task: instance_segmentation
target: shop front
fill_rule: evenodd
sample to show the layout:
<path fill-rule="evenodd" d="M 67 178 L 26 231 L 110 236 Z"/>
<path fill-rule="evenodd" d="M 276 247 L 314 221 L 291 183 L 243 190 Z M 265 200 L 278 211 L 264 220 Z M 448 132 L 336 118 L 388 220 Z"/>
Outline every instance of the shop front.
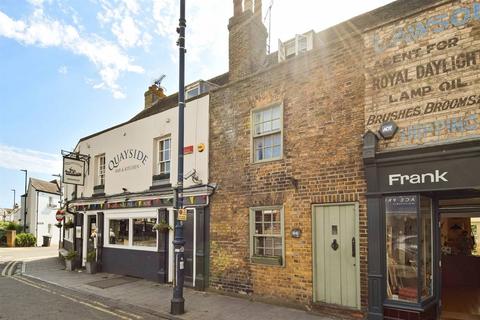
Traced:
<path fill-rule="evenodd" d="M 478 316 L 480 284 L 474 271 L 479 266 L 474 244 L 479 238 L 474 232 L 475 218 L 480 216 L 480 142 L 469 142 L 402 151 L 369 154 L 368 147 L 377 144 L 377 137 L 370 131 L 365 137 L 364 156 L 367 179 L 368 240 L 369 246 L 368 264 L 369 268 L 369 319 L 452 319 L 461 319 L 454 316 Z M 455 292 L 464 292 L 461 299 Z M 464 305 L 468 300 L 472 301 L 470 306 Z"/>

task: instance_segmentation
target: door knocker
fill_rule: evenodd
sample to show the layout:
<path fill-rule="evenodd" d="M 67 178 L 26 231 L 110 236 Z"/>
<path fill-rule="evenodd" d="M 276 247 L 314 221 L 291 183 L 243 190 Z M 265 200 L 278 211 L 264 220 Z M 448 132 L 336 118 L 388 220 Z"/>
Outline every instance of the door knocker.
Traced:
<path fill-rule="evenodd" d="M 334 239 L 331 245 L 332 249 L 335 251 L 337 250 L 339 246 L 336 239 Z"/>

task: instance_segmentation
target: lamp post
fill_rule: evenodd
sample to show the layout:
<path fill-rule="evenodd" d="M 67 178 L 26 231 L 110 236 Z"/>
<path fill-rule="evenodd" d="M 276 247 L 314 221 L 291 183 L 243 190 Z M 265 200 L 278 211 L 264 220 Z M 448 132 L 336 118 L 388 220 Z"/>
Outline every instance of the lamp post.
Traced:
<path fill-rule="evenodd" d="M 29 172 L 25 169 L 23 169 L 19 170 L 25 173 L 24 194 L 24 206 L 23 210 L 24 212 L 23 227 L 23 231 L 25 234 L 26 230 L 26 223 L 27 205 L 27 172 Z"/>
<path fill-rule="evenodd" d="M 177 186 L 175 190 L 175 208 L 178 216 L 179 210 L 183 208 L 183 190 L 184 150 L 184 117 L 185 95 L 185 86 L 184 82 L 185 72 L 185 30 L 186 26 L 185 11 L 185 0 L 180 0 L 180 13 L 179 26 L 177 30 L 179 37 L 177 44 L 179 47 L 179 80 L 178 103 L 178 141 Z M 173 243 L 174 247 L 175 267 L 175 272 L 173 293 L 173 297 L 171 301 L 171 314 L 176 315 L 184 314 L 184 304 L 185 300 L 183 296 L 184 274 L 184 246 L 185 242 L 183 232 L 183 222 L 179 220 L 177 215 L 175 227 L 175 237 Z"/>
<path fill-rule="evenodd" d="M 63 194 L 62 183 L 62 178 L 61 174 L 52 174 L 53 177 L 58 177 L 59 179 L 60 199 L 58 203 L 59 203 L 59 208 L 61 211 L 63 202 L 62 198 Z M 59 250 L 61 249 L 62 237 L 62 231 L 61 222 L 58 223 L 60 223 L 59 234 Z"/>

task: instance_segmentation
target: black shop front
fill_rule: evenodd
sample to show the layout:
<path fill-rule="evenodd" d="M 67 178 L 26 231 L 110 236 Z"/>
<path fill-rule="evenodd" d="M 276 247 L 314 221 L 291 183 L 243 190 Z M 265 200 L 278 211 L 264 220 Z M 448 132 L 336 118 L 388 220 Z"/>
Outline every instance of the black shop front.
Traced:
<path fill-rule="evenodd" d="M 480 218 L 480 140 L 397 151 L 377 152 L 378 138 L 370 131 L 365 135 L 363 153 L 367 182 L 368 240 L 368 319 L 477 319 L 480 308 L 480 262 L 478 229 Z"/>

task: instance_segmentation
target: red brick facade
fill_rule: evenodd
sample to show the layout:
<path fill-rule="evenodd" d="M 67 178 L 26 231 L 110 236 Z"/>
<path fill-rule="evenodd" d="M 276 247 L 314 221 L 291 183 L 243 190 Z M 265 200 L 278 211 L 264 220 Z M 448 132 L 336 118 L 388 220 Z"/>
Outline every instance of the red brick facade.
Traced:
<path fill-rule="evenodd" d="M 210 245 L 210 287 L 234 293 L 242 293 L 304 305 L 311 305 L 313 301 L 312 222 L 312 204 L 355 202 L 359 205 L 360 268 L 361 303 L 363 310 L 367 302 L 367 254 L 365 186 L 362 157 L 362 136 L 364 132 L 364 81 L 361 58 L 363 45 L 362 35 L 342 39 L 339 29 L 316 35 L 314 50 L 289 60 L 266 67 L 242 78 L 234 70 L 235 80 L 211 93 L 210 110 L 210 181 L 217 183 L 219 187 L 211 199 Z M 249 207 L 280 205 L 284 207 L 285 257 L 285 266 L 270 266 L 251 263 L 249 241 Z M 275 103 L 283 103 L 283 159 L 262 163 L 253 163 L 251 159 L 251 111 Z M 292 238 L 290 232 L 294 227 L 303 230 L 300 239 Z M 230 60 L 230 73 L 237 65 Z M 238 50 L 249 50 L 245 47 Z"/>

